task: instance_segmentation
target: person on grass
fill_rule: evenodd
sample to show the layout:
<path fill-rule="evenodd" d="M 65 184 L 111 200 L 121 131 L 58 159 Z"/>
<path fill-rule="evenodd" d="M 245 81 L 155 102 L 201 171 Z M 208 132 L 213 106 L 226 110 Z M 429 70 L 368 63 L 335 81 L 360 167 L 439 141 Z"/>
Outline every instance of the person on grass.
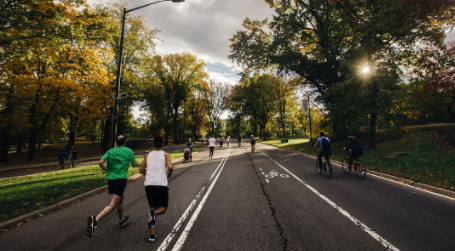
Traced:
<path fill-rule="evenodd" d="M 59 162 L 61 165 L 63 170 L 64 168 L 64 163 L 68 156 L 68 153 L 65 147 L 62 147 L 62 149 L 59 155 L 58 160 L 59 158 Z"/>
<path fill-rule="evenodd" d="M 139 172 L 145 175 L 145 181 L 144 183 L 147 200 L 150 208 L 149 213 L 148 227 L 150 230 L 149 241 L 154 242 L 157 236 L 155 229 L 157 215 L 161 215 L 165 213 L 168 207 L 169 194 L 168 183 L 168 179 L 171 178 L 173 171 L 173 167 L 170 155 L 162 150 L 164 143 L 164 139 L 158 135 L 154 140 L 155 150 L 147 154 L 141 164 Z M 168 169 L 168 173 L 166 176 L 166 166 Z"/>
<path fill-rule="evenodd" d="M 121 135 L 116 138 L 117 147 L 110 150 L 101 158 L 98 164 L 107 174 L 109 194 L 112 194 L 111 200 L 110 204 L 103 209 L 97 216 L 88 216 L 88 226 L 86 231 L 87 237 L 92 237 L 99 221 L 116 209 L 118 215 L 120 227 L 124 227 L 127 222 L 130 218 L 130 215 L 123 216 L 124 193 L 127 183 L 127 176 L 129 167 L 131 162 L 133 168 L 137 166 L 133 151 L 125 146 L 126 144 L 126 138 Z M 104 162 L 108 160 L 108 165 L 106 168 Z"/>

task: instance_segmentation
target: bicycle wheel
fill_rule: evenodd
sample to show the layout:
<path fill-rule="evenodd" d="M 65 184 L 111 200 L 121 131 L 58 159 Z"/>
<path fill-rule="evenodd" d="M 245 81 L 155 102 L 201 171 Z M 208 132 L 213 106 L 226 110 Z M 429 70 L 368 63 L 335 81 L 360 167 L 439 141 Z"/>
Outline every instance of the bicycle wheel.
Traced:
<path fill-rule="evenodd" d="M 330 161 L 326 161 L 324 165 L 325 173 L 325 175 L 327 179 L 330 179 L 332 174 L 332 167 Z"/>
<path fill-rule="evenodd" d="M 345 174 L 349 174 L 351 171 L 351 169 L 349 169 L 349 160 L 348 158 L 344 158 L 342 161 L 342 167 L 343 171 Z"/>
<path fill-rule="evenodd" d="M 358 162 L 358 166 L 356 171 L 357 175 L 358 178 L 361 179 L 365 178 L 367 171 L 367 169 L 365 163 L 363 161 L 359 160 Z"/>
<path fill-rule="evenodd" d="M 319 168 L 318 164 L 318 160 L 316 160 L 316 170 L 318 174 L 321 174 L 322 170 L 322 168 Z"/>

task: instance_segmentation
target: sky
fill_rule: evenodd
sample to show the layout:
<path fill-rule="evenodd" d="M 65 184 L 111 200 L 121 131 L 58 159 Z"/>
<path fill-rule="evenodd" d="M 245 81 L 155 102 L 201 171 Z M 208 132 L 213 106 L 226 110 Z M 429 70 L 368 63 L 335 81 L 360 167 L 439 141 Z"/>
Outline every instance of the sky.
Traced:
<path fill-rule="evenodd" d="M 148 25 L 152 27 L 156 27 L 161 30 L 161 40 L 157 45 L 156 50 L 157 54 L 162 55 L 177 53 L 188 52 L 195 55 L 199 58 L 205 60 L 210 78 L 223 82 L 234 84 L 240 79 L 239 73 L 243 70 L 229 59 L 227 55 L 230 55 L 229 40 L 237 31 L 242 29 L 242 24 L 246 17 L 262 20 L 266 18 L 271 19 L 274 12 L 263 0 L 186 0 L 185 2 L 177 5 L 170 2 L 165 2 L 143 8 L 130 13 L 140 16 L 143 16 Z M 126 2 L 131 9 L 154 1 L 156 0 L 126 0 Z M 88 0 L 89 4 L 95 3 L 108 4 L 118 2 L 117 0 Z M 141 113 L 138 108 L 133 108 L 133 114 L 135 118 L 139 117 Z M 225 113 L 223 117 L 227 117 Z"/>

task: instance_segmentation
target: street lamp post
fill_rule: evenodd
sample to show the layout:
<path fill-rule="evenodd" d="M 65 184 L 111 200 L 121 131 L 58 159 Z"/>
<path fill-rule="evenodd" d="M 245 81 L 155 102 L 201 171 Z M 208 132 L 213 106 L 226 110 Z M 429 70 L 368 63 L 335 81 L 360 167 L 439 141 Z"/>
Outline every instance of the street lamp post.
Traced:
<path fill-rule="evenodd" d="M 117 77 L 115 91 L 115 95 L 114 97 L 115 101 L 113 115 L 113 120 L 112 137 L 111 148 L 114 148 L 116 144 L 117 127 L 118 121 L 118 108 L 120 96 L 119 95 L 121 78 L 122 60 L 123 43 L 124 39 L 124 34 L 125 18 L 127 13 L 146 7 L 150 5 L 159 3 L 164 2 L 168 2 L 181 3 L 185 1 L 186 0 L 160 0 L 162 1 L 158 1 L 154 2 L 138 7 L 132 9 L 126 10 L 126 8 L 123 9 L 121 35 L 119 52 L 118 59 L 118 64 Z"/>

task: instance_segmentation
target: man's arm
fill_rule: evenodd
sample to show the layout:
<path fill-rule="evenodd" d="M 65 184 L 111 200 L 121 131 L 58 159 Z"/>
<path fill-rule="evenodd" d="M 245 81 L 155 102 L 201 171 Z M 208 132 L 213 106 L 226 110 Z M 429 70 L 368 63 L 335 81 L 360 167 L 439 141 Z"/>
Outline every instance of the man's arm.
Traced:
<path fill-rule="evenodd" d="M 146 161 L 149 154 L 150 153 L 148 153 L 143 160 L 140 167 L 139 172 L 140 173 L 145 175 L 146 173 L 146 169 L 145 169 L 147 165 L 146 166 Z"/>
<path fill-rule="evenodd" d="M 102 160 L 101 158 L 98 164 L 104 171 L 107 171 L 107 168 L 105 166 L 103 158 Z"/>
<path fill-rule="evenodd" d="M 167 153 L 165 153 L 166 165 L 168 168 L 168 176 L 166 177 L 171 178 L 173 171 L 173 167 L 170 155 Z"/>
<path fill-rule="evenodd" d="M 314 146 L 314 149 L 317 150 L 318 142 L 316 142 Z"/>
<path fill-rule="evenodd" d="M 131 156 L 130 161 L 132 166 L 135 167 L 137 166 L 137 162 L 134 156 L 134 153 L 131 149 Z"/>

